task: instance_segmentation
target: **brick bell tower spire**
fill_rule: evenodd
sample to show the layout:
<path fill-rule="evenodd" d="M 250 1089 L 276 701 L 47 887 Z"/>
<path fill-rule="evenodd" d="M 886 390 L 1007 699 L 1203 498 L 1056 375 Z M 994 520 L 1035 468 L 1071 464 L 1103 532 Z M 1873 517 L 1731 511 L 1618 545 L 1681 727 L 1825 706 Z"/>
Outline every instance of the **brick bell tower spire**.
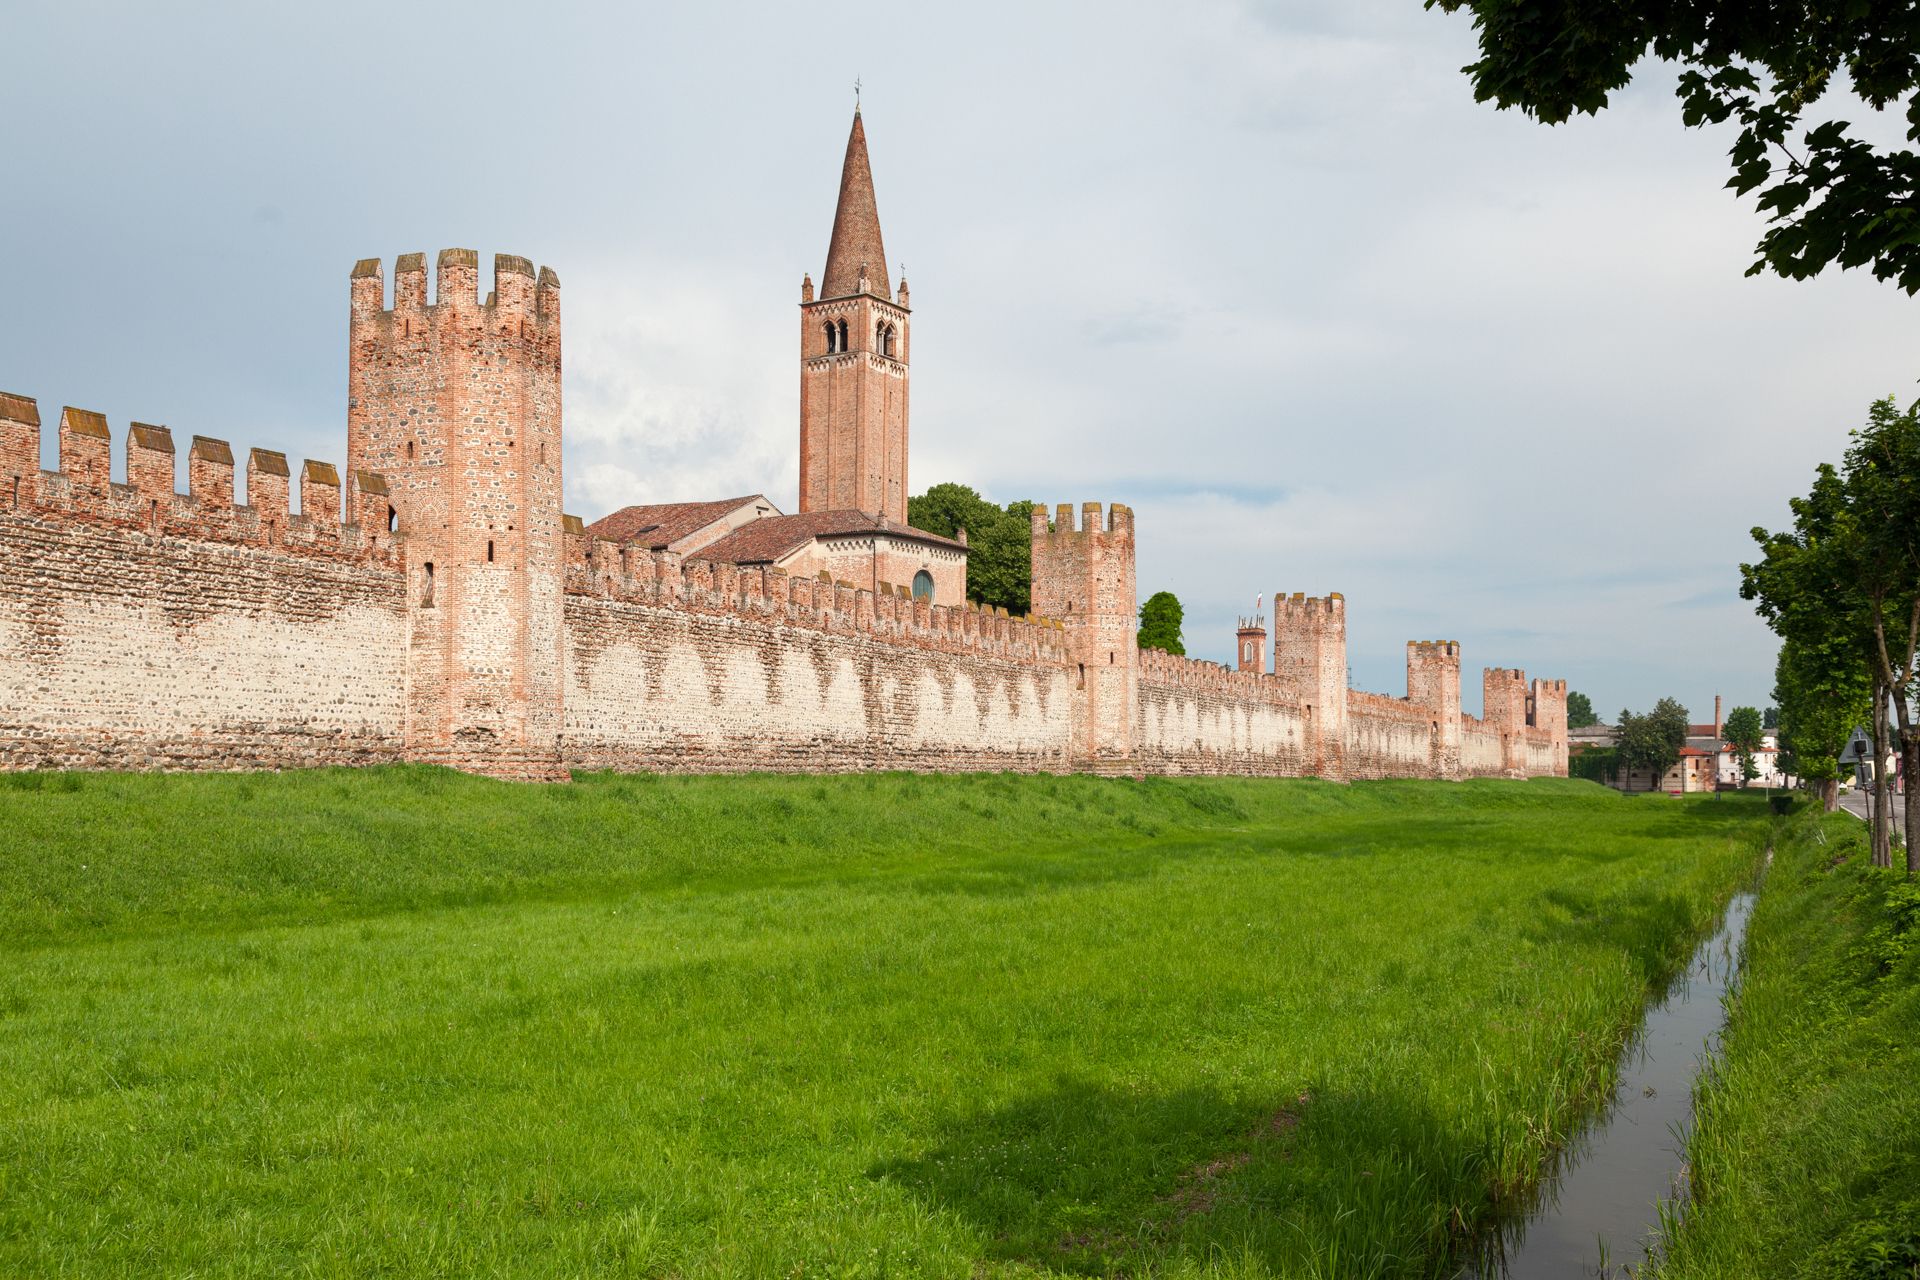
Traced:
<path fill-rule="evenodd" d="M 826 263 L 817 297 L 810 278 L 802 285 L 800 511 L 857 510 L 905 523 L 907 490 L 909 313 L 903 278 L 897 302 L 888 282 L 888 267 L 880 227 L 862 117 L 856 106 L 843 164 L 839 194 Z"/>

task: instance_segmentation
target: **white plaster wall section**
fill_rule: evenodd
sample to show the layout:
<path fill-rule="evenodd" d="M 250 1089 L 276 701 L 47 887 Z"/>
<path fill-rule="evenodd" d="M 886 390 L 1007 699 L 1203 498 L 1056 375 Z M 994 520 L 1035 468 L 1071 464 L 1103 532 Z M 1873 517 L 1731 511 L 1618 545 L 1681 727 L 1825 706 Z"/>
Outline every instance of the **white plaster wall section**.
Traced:
<path fill-rule="evenodd" d="M 399 735 L 404 721 L 404 642 L 398 618 L 384 610 L 348 605 L 324 621 L 293 620 L 273 614 L 214 614 L 181 628 L 157 605 L 81 598 L 63 601 L 57 611 L 58 645 L 5 683 L 22 691 L 21 705 L 33 705 L 35 722 L 51 727 L 125 730 L 148 735 L 203 731 L 239 722 Z M 16 625 L 3 651 L 20 654 L 27 637 Z"/>

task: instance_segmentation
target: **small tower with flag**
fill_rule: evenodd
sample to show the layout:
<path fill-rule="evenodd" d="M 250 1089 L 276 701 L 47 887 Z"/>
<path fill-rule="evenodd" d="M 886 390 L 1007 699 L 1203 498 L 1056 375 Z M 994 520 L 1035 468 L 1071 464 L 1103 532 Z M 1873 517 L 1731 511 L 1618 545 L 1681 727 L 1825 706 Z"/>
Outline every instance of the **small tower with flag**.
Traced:
<path fill-rule="evenodd" d="M 1239 618 L 1238 637 L 1238 671 L 1266 674 L 1266 656 L 1267 634 L 1264 616 L 1261 612 L 1263 593 L 1256 597 L 1255 611 L 1252 615 Z"/>

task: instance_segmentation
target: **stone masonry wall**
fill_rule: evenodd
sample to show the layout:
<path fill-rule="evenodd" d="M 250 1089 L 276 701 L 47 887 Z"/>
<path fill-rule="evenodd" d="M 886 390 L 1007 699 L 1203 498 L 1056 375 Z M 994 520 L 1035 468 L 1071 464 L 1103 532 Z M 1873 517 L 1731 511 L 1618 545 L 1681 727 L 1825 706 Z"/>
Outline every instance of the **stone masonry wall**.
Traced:
<path fill-rule="evenodd" d="M 1461 756 L 1460 772 L 1463 777 L 1499 777 L 1505 774 L 1505 752 L 1501 732 L 1476 718 L 1465 715 L 1462 719 Z"/>
<path fill-rule="evenodd" d="M 1431 709 L 1389 696 L 1349 690 L 1347 694 L 1347 775 L 1350 779 L 1437 776 L 1434 764 L 1439 724 Z"/>
<path fill-rule="evenodd" d="M 224 442 L 196 438 L 189 467 L 191 494 L 174 494 L 174 443 L 166 428 L 137 425 L 128 435 L 127 485 L 109 481 L 110 434 L 101 416 L 70 409 L 61 416 L 59 473 L 38 471 L 39 417 L 32 400 L 0 395 L 0 768 L 246 769 L 365 764 L 400 759 L 404 729 L 405 641 L 404 574 L 382 523 L 341 523 L 341 493 L 331 467 L 310 463 L 301 471 L 301 514 L 290 513 L 284 458 L 255 451 L 248 507 L 233 504 L 233 454 Z"/>
<path fill-rule="evenodd" d="M 1071 702 L 1065 648 L 1058 630 L 971 608 L 951 609 L 768 571 L 694 561 L 600 543 L 575 558 L 566 605 L 565 763 L 581 769 L 834 771 L 882 768 L 1064 770 L 1070 768 Z"/>
<path fill-rule="evenodd" d="M 1148 650 L 1142 652 L 1136 707 L 1135 759 L 1142 772 L 1161 774 L 1238 774 L 1254 776 L 1309 776 L 1314 772 L 1311 745 L 1307 739 L 1310 720 L 1299 706 L 1272 688 L 1272 679 L 1230 671 L 1212 664 Z"/>

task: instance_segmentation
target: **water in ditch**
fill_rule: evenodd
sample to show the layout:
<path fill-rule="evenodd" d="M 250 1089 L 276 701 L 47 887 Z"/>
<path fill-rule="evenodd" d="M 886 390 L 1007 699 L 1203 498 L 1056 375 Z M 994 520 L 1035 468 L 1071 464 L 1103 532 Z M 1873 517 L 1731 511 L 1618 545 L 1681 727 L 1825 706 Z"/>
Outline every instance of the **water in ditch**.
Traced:
<path fill-rule="evenodd" d="M 1715 1052 L 1724 1020 L 1723 999 L 1737 976 L 1740 951 L 1755 895 L 1735 895 L 1718 932 L 1698 948 L 1689 967 L 1648 1012 L 1639 1038 L 1626 1050 L 1612 1102 L 1558 1159 L 1536 1200 L 1492 1230 L 1458 1280 L 1565 1280 L 1569 1277 L 1630 1277 L 1639 1274 L 1662 1201 L 1685 1194 L 1683 1141 L 1690 1122 L 1692 1084 L 1704 1059 Z"/>

